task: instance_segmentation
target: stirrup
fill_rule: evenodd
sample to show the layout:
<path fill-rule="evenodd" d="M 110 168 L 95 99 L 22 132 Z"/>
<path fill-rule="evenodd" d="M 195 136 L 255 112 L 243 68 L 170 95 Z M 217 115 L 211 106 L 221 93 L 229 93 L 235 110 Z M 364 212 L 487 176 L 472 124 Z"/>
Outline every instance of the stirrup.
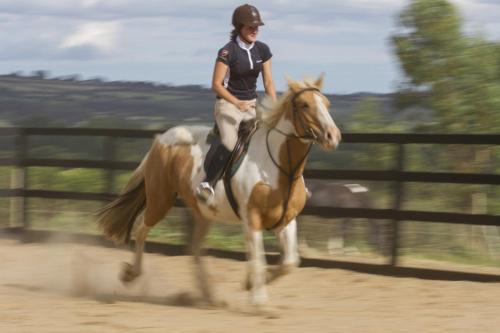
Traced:
<path fill-rule="evenodd" d="M 201 200 L 205 202 L 206 202 L 214 196 L 214 190 L 210 184 L 211 183 L 206 182 L 202 182 L 197 188 L 196 193 L 197 197 Z"/>

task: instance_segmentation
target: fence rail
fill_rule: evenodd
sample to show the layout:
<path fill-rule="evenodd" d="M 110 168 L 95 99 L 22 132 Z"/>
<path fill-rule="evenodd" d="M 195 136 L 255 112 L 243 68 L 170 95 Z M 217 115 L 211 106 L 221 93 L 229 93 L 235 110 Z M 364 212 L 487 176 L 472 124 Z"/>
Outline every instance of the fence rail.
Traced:
<path fill-rule="evenodd" d="M 11 166 L 17 169 L 13 189 L 0 189 L 0 197 L 24 198 L 39 198 L 106 201 L 114 198 L 116 194 L 111 193 L 114 170 L 134 170 L 140 162 L 116 161 L 114 157 L 115 138 L 148 139 L 163 131 L 149 130 L 102 129 L 76 128 L 0 128 L 0 136 L 14 136 L 16 157 L 0 159 L 0 166 Z M 500 185 L 500 174 L 480 174 L 437 172 L 423 172 L 405 171 L 406 145 L 413 144 L 500 145 L 500 135 L 472 134 L 360 134 L 348 133 L 343 135 L 343 143 L 370 144 L 397 144 L 397 167 L 393 170 L 315 170 L 307 169 L 303 175 L 307 178 L 330 180 L 362 180 L 391 182 L 395 184 L 393 209 L 344 208 L 336 207 L 306 207 L 304 213 L 328 218 L 349 217 L 355 218 L 386 219 L 393 221 L 393 240 L 391 264 L 397 265 L 399 229 L 400 221 L 415 221 L 500 226 L 500 215 L 434 212 L 405 210 L 401 209 L 404 201 L 405 191 L 405 183 L 412 182 L 463 184 L 481 184 Z M 25 170 L 29 167 L 95 168 L 108 171 L 106 188 L 109 193 L 88 193 L 29 189 Z M 103 137 L 106 157 L 101 160 L 34 158 L 28 156 L 29 137 L 38 136 L 76 136 Z M 25 206 L 24 201 L 19 206 L 23 211 Z M 26 215 L 25 211 L 20 216 L 21 221 Z M 179 207 L 183 203 L 178 202 Z"/>
<path fill-rule="evenodd" d="M 307 178 L 330 180 L 356 180 L 379 181 L 402 182 L 418 182 L 441 183 L 466 184 L 477 184 L 500 185 L 500 174 L 482 174 L 460 173 L 436 172 L 417 172 L 403 171 L 381 170 L 351 170 L 337 169 L 333 170 L 311 169 L 306 169 L 303 175 Z M 73 159 L 39 159 L 29 158 L 21 160 L 12 159 L 0 159 L 0 166 L 35 167 L 87 168 L 132 171 L 138 166 L 138 162 L 134 161 L 111 161 L 95 160 Z"/>

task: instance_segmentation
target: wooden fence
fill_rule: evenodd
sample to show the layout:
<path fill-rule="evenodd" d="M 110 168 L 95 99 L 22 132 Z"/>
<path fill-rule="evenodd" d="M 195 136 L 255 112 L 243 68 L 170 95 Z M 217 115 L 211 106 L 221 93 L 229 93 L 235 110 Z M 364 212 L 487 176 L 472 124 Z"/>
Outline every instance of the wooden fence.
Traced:
<path fill-rule="evenodd" d="M 39 198 L 107 201 L 116 196 L 112 191 L 114 179 L 113 170 L 134 170 L 139 162 L 115 161 L 115 139 L 120 138 L 144 139 L 151 138 L 160 131 L 143 130 L 65 128 L 0 128 L 0 137 L 14 137 L 15 157 L 0 159 L 0 166 L 10 166 L 14 168 L 10 189 L 0 189 L 0 197 L 18 198 L 11 206 L 11 219 L 27 228 L 29 224 L 26 218 L 25 198 Z M 436 172 L 414 172 L 406 171 L 406 146 L 413 144 L 448 144 L 471 145 L 500 145 L 500 135 L 477 135 L 467 134 L 451 135 L 417 134 L 343 134 L 343 144 L 355 143 L 370 144 L 390 144 L 398 146 L 395 170 L 316 170 L 306 169 L 305 178 L 332 180 L 357 180 L 390 182 L 394 184 L 394 194 L 393 207 L 389 209 L 322 207 L 305 206 L 304 214 L 315 215 L 327 218 L 338 218 L 343 217 L 392 220 L 392 246 L 391 265 L 397 265 L 399 242 L 399 228 L 401 221 L 410 221 L 452 223 L 474 225 L 500 226 L 500 215 L 476 214 L 405 210 L 401 209 L 405 196 L 405 183 L 413 182 L 466 184 L 481 184 L 500 185 L 500 174 L 479 174 Z M 29 167 L 95 168 L 107 170 L 106 191 L 102 193 L 88 193 L 29 189 L 26 172 Z M 70 136 L 101 137 L 105 146 L 103 160 L 32 158 L 28 156 L 28 139 L 33 136 Z"/>

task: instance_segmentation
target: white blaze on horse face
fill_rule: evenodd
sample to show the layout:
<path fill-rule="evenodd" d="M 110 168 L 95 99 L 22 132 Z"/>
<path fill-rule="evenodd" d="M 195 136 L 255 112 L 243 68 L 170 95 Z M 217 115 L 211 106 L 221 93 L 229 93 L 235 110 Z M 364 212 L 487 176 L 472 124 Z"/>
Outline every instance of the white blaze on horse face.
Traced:
<path fill-rule="evenodd" d="M 314 94 L 314 98 L 317 106 L 316 111 L 318 115 L 318 119 L 322 127 L 323 132 L 324 136 L 320 138 L 320 142 L 324 147 L 328 149 L 335 148 L 338 144 L 340 140 L 340 132 L 329 112 L 327 107 L 324 102 L 322 98 L 316 94 Z"/>

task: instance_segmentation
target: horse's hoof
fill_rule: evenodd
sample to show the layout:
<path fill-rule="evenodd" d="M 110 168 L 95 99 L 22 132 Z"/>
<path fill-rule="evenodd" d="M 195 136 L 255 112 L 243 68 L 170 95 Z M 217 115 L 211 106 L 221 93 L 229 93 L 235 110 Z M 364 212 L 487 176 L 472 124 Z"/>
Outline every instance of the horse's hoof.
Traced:
<path fill-rule="evenodd" d="M 278 270 L 277 275 L 281 276 L 290 274 L 290 273 L 298 267 L 298 264 L 292 263 L 294 264 L 286 264 L 279 266 Z"/>
<path fill-rule="evenodd" d="M 131 264 L 127 263 L 123 263 L 122 266 L 122 270 L 120 275 L 120 279 L 124 284 L 129 283 L 135 280 L 137 277 L 141 275 L 141 273 L 134 270 L 133 266 Z"/>
<path fill-rule="evenodd" d="M 280 317 L 280 313 L 275 310 L 277 309 L 275 309 L 268 304 L 263 305 L 253 306 L 250 313 L 256 316 L 264 317 L 267 319 L 279 319 Z"/>
<path fill-rule="evenodd" d="M 252 282 L 251 282 L 250 278 L 247 277 L 247 278 L 244 283 L 243 286 L 244 290 L 248 291 L 251 290 L 252 286 Z"/>
<path fill-rule="evenodd" d="M 199 302 L 199 306 L 203 308 L 212 309 L 228 308 L 228 304 L 226 301 L 218 299 L 211 298 L 209 299 L 203 299 Z"/>
<path fill-rule="evenodd" d="M 257 308 L 261 308 L 265 306 L 268 302 L 268 296 L 266 291 L 260 291 L 258 292 L 252 292 L 250 296 L 250 303 L 253 307 Z"/>
<path fill-rule="evenodd" d="M 267 267 L 266 272 L 266 284 L 269 284 L 273 282 L 278 278 L 283 275 L 288 274 L 291 270 L 293 268 L 290 268 L 282 266 L 278 266 L 276 267 Z M 250 276 L 247 276 L 246 280 L 244 283 L 244 289 L 248 291 L 252 289 L 253 284 L 250 278 Z"/>

